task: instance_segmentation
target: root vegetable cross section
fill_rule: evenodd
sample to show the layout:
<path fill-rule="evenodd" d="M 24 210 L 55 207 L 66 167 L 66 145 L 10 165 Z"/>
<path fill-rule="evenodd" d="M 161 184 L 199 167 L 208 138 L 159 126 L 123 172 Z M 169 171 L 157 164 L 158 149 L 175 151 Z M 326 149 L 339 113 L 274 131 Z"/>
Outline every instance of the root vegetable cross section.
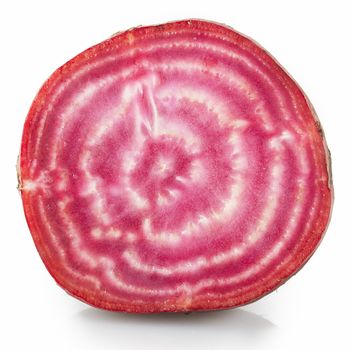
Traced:
<path fill-rule="evenodd" d="M 218 24 L 191 20 L 129 30 L 85 51 L 57 70 L 44 85 L 35 99 L 25 124 L 19 163 L 19 181 L 26 217 L 37 248 L 47 268 L 59 285 L 72 295 L 92 305 L 110 310 L 136 312 L 183 311 L 228 308 L 251 302 L 275 289 L 300 268 L 314 252 L 324 233 L 330 216 L 332 193 L 328 152 L 320 125 L 304 94 L 278 63 L 256 44 L 231 29 Z"/>

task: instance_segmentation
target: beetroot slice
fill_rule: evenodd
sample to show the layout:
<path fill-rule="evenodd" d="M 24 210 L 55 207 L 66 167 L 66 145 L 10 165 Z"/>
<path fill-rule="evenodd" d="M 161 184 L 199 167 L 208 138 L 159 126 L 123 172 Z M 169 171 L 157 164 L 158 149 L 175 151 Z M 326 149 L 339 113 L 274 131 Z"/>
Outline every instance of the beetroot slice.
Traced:
<path fill-rule="evenodd" d="M 332 189 L 328 149 L 318 120 L 304 93 L 274 59 L 256 43 L 227 27 L 210 22 L 190 20 L 133 29 L 118 34 L 78 55 L 56 71 L 43 86 L 34 101 L 25 123 L 19 163 L 19 182 L 26 218 L 36 246 L 45 265 L 58 284 L 70 294 L 91 305 L 109 310 L 135 312 L 183 311 L 229 308 L 254 301 L 275 289 L 302 267 L 316 249 L 327 227 L 332 203 Z"/>

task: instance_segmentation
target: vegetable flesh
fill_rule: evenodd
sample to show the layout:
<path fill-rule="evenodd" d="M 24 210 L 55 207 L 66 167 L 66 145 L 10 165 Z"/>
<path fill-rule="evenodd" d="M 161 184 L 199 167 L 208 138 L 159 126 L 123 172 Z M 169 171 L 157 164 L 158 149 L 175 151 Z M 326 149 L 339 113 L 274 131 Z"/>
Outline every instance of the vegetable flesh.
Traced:
<path fill-rule="evenodd" d="M 19 163 L 19 181 L 27 222 L 40 255 L 50 273 L 67 292 L 89 304 L 110 310 L 135 312 L 185 311 L 227 308 L 246 304 L 274 290 L 299 269 L 314 252 L 324 233 L 330 216 L 332 197 L 329 156 L 320 124 L 304 93 L 275 60 L 254 42 L 229 28 L 210 22 L 191 20 L 134 29 L 118 34 L 78 55 L 55 72 L 43 86 L 34 101 L 25 124 Z"/>

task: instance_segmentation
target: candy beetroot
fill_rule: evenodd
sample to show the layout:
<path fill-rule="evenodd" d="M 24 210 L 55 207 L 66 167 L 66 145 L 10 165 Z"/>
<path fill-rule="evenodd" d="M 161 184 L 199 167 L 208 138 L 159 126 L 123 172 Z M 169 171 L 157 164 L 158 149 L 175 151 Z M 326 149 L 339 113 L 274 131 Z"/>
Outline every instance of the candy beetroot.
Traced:
<path fill-rule="evenodd" d="M 58 284 L 72 295 L 94 306 L 110 310 L 134 312 L 184 311 L 228 308 L 254 301 L 278 287 L 307 261 L 321 240 L 330 217 L 332 193 L 329 157 L 323 133 L 314 111 L 300 88 L 271 56 L 254 42 L 225 26 L 205 21 L 190 20 L 133 29 L 118 34 L 78 55 L 56 71 L 43 86 L 34 101 L 25 124 L 19 162 L 19 182 L 26 218 L 36 246 L 45 265 Z"/>

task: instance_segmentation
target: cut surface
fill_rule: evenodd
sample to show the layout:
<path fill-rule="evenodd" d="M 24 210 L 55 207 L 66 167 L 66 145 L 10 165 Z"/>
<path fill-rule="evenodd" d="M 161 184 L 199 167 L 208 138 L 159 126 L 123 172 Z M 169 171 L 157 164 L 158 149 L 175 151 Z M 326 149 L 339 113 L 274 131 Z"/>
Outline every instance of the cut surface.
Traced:
<path fill-rule="evenodd" d="M 129 30 L 85 51 L 57 70 L 43 86 L 34 101 L 25 124 L 19 163 L 19 182 L 26 216 L 34 241 L 44 263 L 59 285 L 72 295 L 92 305 L 110 310 L 136 312 L 182 311 L 228 308 L 251 302 L 275 289 L 302 267 L 317 247 L 329 221 L 332 199 L 329 157 L 321 127 L 303 92 L 274 59 L 255 43 L 225 26 L 203 21 L 191 20 Z"/>

